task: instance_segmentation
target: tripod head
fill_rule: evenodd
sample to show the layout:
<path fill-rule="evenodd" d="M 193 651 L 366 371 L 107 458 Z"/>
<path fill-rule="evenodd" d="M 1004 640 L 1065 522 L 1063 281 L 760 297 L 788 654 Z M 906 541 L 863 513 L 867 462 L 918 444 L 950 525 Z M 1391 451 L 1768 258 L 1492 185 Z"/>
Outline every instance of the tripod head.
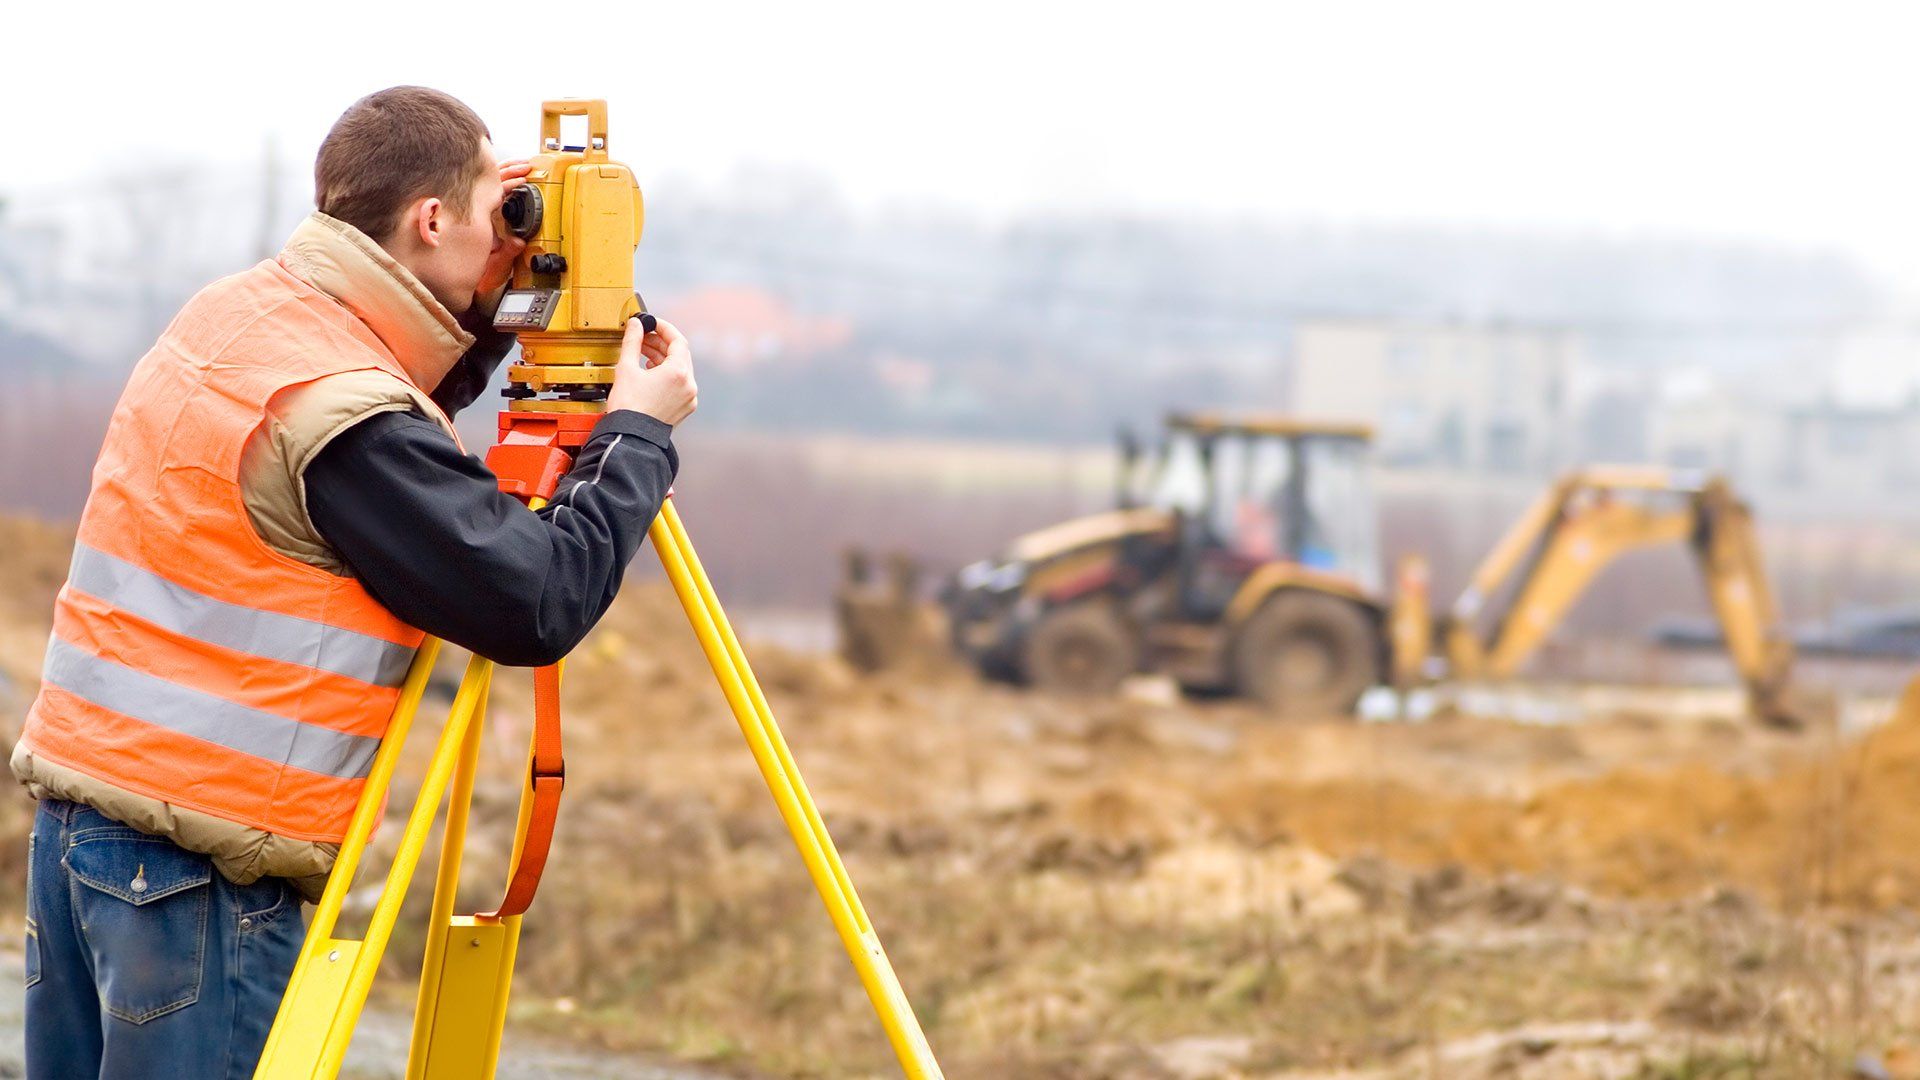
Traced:
<path fill-rule="evenodd" d="M 652 323 L 634 287 L 633 258 L 644 227 L 644 201 L 631 168 L 608 157 L 607 108 L 604 99 L 561 99 L 541 103 L 541 152 L 532 158 L 528 182 L 512 192 L 500 211 L 510 232 L 528 242 L 494 317 L 494 328 L 518 334 L 522 361 L 509 368 L 508 412 L 595 413 L 602 411 L 627 320 L 638 315 Z M 584 145 L 564 145 L 561 134 L 562 117 L 585 116 L 587 133 Z"/>

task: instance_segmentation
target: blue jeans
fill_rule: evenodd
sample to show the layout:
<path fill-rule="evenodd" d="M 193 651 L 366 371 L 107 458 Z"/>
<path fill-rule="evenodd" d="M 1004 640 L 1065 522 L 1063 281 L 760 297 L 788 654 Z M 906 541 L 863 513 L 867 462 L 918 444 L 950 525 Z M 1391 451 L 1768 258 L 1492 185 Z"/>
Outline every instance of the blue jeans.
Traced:
<path fill-rule="evenodd" d="M 215 871 L 209 858 L 116 822 L 83 805 L 48 799 L 39 808 L 29 846 L 25 1021 L 28 1080 L 244 1080 L 252 1076 L 304 937 L 298 894 L 281 878 L 264 878 L 248 886 L 234 885 Z"/>

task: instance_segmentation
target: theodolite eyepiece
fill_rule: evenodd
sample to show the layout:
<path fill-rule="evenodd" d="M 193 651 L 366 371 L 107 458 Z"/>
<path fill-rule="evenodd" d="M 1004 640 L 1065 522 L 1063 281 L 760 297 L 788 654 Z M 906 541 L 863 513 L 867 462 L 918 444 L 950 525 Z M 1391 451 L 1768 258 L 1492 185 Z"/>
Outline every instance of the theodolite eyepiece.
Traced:
<path fill-rule="evenodd" d="M 526 185 L 517 188 L 510 192 L 501 206 L 501 214 L 510 234 L 529 241 L 539 233 L 544 218 L 544 200 L 538 186 Z"/>

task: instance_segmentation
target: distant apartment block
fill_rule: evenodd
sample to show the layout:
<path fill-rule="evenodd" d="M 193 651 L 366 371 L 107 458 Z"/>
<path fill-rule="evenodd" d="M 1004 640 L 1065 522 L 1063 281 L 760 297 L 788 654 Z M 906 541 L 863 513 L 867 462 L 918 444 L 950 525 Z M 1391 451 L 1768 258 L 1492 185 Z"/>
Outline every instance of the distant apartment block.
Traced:
<path fill-rule="evenodd" d="M 1646 398 L 1646 445 L 1649 459 L 1670 466 L 1720 470 L 1733 476 L 1745 489 L 1803 500 L 1865 504 L 1894 495 L 1909 495 L 1920 487 L 1920 339 L 1898 327 L 1864 329 L 1825 343 L 1797 368 L 1772 378 L 1708 373 L 1702 370 L 1671 371 Z"/>
<path fill-rule="evenodd" d="M 1444 468 L 1495 474 L 1546 474 L 1569 464 L 1575 452 L 1568 385 L 1581 357 L 1577 335 L 1564 329 L 1489 324 L 1434 323 L 1365 319 L 1314 319 L 1297 322 L 1290 352 L 1285 396 L 1289 409 L 1307 415 L 1364 420 L 1377 426 L 1379 459 L 1390 465 Z"/>
<path fill-rule="evenodd" d="M 770 361 L 804 359 L 845 346 L 852 338 L 851 321 L 843 317 L 806 315 L 796 312 L 786 301 L 765 290 L 742 286 L 712 286 L 672 298 L 661 310 L 672 311 L 675 324 L 698 348 L 703 360 L 722 368 L 745 369 Z"/>
<path fill-rule="evenodd" d="M 1885 404 L 1842 404 L 1831 399 L 1795 404 L 1744 401 L 1737 395 L 1723 392 L 1712 396 L 1659 402 L 1650 412 L 1649 450 L 1652 461 L 1679 468 L 1710 469 L 1727 473 L 1747 490 L 1843 501 L 1869 499 L 1920 489 L 1920 401 Z"/>
<path fill-rule="evenodd" d="M 1777 475 L 1782 487 L 1797 490 L 1815 490 L 1831 495 L 1911 495 L 1920 485 L 1920 403 L 1910 401 L 1894 407 L 1843 406 L 1828 402 L 1791 409 L 1783 417 L 1784 438 L 1777 459 Z"/>

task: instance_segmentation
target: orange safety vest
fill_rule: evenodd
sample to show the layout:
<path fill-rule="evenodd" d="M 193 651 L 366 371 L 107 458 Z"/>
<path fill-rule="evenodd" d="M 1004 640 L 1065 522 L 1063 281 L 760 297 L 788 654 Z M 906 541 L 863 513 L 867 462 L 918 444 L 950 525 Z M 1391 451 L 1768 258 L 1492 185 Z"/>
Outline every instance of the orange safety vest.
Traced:
<path fill-rule="evenodd" d="M 359 583 L 274 552 L 256 535 L 237 479 L 243 446 L 282 389 L 338 373 L 375 368 L 408 382 L 403 366 L 364 322 L 274 260 L 210 285 L 192 300 L 135 369 L 114 412 L 82 516 L 69 579 L 59 593 L 41 687 L 21 734 L 31 753 L 135 793 L 295 839 L 337 843 L 343 838 L 422 633 L 386 611 Z"/>

